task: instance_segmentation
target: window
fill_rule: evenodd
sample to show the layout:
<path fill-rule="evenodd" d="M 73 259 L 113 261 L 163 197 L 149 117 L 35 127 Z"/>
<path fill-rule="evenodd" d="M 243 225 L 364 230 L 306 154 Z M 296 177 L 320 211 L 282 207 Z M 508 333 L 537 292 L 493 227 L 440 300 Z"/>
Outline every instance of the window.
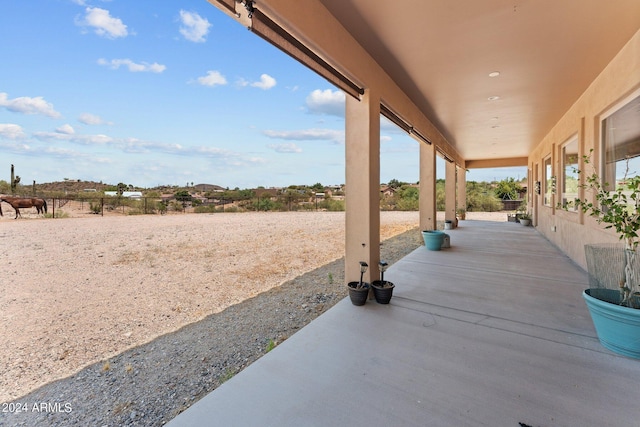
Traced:
<path fill-rule="evenodd" d="M 602 122 L 603 166 L 601 172 L 608 189 L 612 190 L 619 185 L 626 179 L 640 174 L 640 94 L 636 93 L 623 106 L 605 118 Z"/>
<path fill-rule="evenodd" d="M 561 179 L 561 198 L 563 207 L 571 211 L 576 211 L 577 207 L 574 202 L 578 195 L 579 182 L 578 179 L 578 140 L 576 136 L 561 147 L 562 176 Z"/>
<path fill-rule="evenodd" d="M 551 206 L 552 202 L 552 195 L 555 191 L 555 180 L 552 174 L 552 167 L 551 158 L 550 156 L 544 159 L 544 176 L 545 180 L 544 185 L 544 205 Z"/>

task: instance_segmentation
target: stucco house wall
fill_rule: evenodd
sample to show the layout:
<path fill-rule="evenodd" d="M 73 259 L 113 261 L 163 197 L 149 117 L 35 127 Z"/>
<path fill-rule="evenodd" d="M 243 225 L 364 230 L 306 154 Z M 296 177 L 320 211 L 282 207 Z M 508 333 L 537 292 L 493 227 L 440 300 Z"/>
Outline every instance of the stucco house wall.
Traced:
<path fill-rule="evenodd" d="M 528 160 L 528 166 L 530 173 L 530 184 L 537 180 L 544 182 L 545 173 L 543 160 L 551 154 L 553 174 L 559 178 L 561 170 L 560 147 L 573 136 L 578 135 L 579 156 L 587 154 L 593 149 L 593 158 L 597 163 L 600 152 L 600 123 L 604 115 L 626 99 L 640 95 L 640 29 L 621 50 L 546 136 L 532 151 Z M 543 195 L 536 195 L 531 191 L 530 209 L 534 212 L 536 228 L 581 266 L 586 267 L 584 245 L 589 243 L 606 242 L 617 242 L 618 238 L 614 231 L 605 229 L 589 216 L 556 208 L 559 199 L 556 193 L 550 207 L 543 205 Z"/>

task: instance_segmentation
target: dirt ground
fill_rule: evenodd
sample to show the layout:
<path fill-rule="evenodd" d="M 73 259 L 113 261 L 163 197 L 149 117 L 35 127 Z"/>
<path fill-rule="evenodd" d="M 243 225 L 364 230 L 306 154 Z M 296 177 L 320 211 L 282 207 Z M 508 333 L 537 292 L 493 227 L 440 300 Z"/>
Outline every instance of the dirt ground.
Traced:
<path fill-rule="evenodd" d="M 0 402 L 16 398 L 43 384 L 72 374 L 87 365 L 107 358 L 263 292 L 344 255 L 344 212 L 240 213 L 236 214 L 108 215 L 103 217 L 79 211 L 64 219 L 42 219 L 29 209 L 23 211 L 23 219 L 13 220 L 13 211 L 5 203 L 0 224 L 0 262 L 3 266 L 0 282 L 0 326 L 4 334 L 0 355 Z M 383 212 L 381 216 L 381 237 L 386 239 L 418 226 L 418 212 Z M 477 215 L 478 219 L 506 220 L 506 213 Z"/>

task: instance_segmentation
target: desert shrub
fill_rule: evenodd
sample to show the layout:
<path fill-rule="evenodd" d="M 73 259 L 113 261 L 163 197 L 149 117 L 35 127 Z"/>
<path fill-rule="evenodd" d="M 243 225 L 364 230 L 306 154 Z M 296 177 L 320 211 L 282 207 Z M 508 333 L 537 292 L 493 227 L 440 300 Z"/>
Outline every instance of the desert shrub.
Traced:
<path fill-rule="evenodd" d="M 419 209 L 419 200 L 415 199 L 403 199 L 405 198 L 398 200 L 396 204 L 395 209 L 401 211 L 415 211 Z"/>
<path fill-rule="evenodd" d="M 89 210 L 90 208 L 91 213 L 96 214 L 101 214 L 102 210 L 102 205 L 100 201 L 91 201 L 89 205 Z"/>
<path fill-rule="evenodd" d="M 493 212 L 502 210 L 503 206 L 501 202 L 495 195 L 491 193 L 487 194 L 475 193 L 477 194 L 467 194 L 467 211 L 486 212 Z"/>
<path fill-rule="evenodd" d="M 197 213 L 214 213 L 218 211 L 215 205 L 202 205 L 194 207 L 194 212 Z"/>
<path fill-rule="evenodd" d="M 60 210 L 56 210 L 55 215 L 55 217 L 52 213 L 48 213 L 44 214 L 44 217 L 47 218 L 69 218 L 69 214 L 67 212 Z"/>
<path fill-rule="evenodd" d="M 185 207 L 183 203 L 176 200 L 172 200 L 169 205 L 169 209 L 173 211 L 180 212 L 184 211 L 185 209 Z"/>
<path fill-rule="evenodd" d="M 340 200 L 328 199 L 318 204 L 319 208 L 334 212 L 344 211 L 345 209 L 345 204 L 343 200 Z"/>

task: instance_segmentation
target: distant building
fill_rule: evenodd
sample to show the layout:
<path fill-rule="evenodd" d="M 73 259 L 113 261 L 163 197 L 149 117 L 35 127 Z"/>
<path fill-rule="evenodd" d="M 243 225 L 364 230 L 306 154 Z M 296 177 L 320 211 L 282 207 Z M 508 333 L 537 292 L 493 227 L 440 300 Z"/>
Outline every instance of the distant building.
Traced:
<path fill-rule="evenodd" d="M 122 193 L 122 197 L 135 199 L 139 199 L 143 197 L 143 196 L 142 192 L 138 191 L 125 191 L 123 192 Z M 106 191 L 104 192 L 105 196 L 115 197 L 119 196 L 118 195 L 117 191 Z"/>

